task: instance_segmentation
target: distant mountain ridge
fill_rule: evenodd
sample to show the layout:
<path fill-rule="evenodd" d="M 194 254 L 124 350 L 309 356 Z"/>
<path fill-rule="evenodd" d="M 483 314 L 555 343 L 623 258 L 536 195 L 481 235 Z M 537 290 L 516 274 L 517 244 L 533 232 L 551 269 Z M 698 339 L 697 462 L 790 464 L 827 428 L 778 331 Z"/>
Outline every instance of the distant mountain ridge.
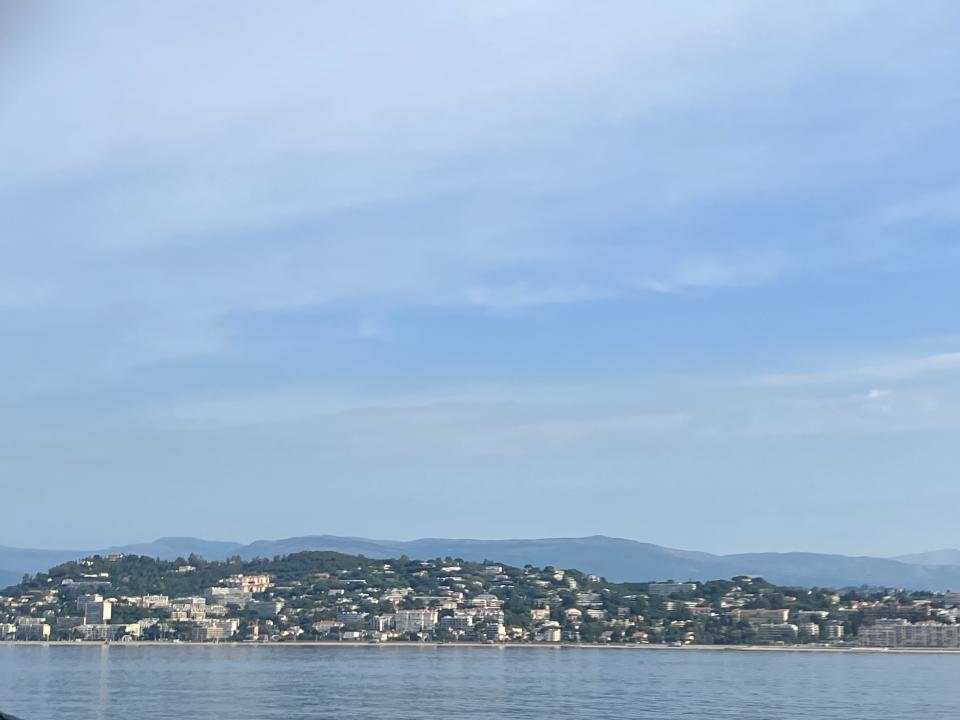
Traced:
<path fill-rule="evenodd" d="M 900 556 L 893 558 L 898 561 L 913 564 L 936 566 L 942 566 L 951 565 L 960 566 L 960 550 L 956 549 L 943 549 L 934 551 L 913 554 Z"/>
<path fill-rule="evenodd" d="M 705 580 L 755 574 L 778 584 L 804 586 L 845 587 L 865 585 L 891 586 L 922 590 L 960 589 L 960 551 L 939 551 L 895 558 L 861 557 L 813 553 L 754 553 L 723 555 L 674 549 L 653 544 L 601 535 L 577 538 L 556 538 L 489 540 L 426 538 L 409 541 L 397 541 L 327 535 L 318 535 L 256 541 L 250 544 L 185 537 L 164 537 L 151 542 L 92 550 L 43 550 L 0 547 L 0 587 L 18 581 L 23 574 L 44 571 L 59 563 L 98 553 L 120 552 L 172 559 L 196 553 L 208 559 L 269 557 L 307 550 L 330 550 L 373 558 L 407 557 L 416 558 L 457 557 L 472 561 L 493 560 L 518 566 L 529 565 L 575 568 L 617 581 L 682 580 Z M 955 558 L 949 553 L 957 553 L 955 562 L 930 561 Z"/>

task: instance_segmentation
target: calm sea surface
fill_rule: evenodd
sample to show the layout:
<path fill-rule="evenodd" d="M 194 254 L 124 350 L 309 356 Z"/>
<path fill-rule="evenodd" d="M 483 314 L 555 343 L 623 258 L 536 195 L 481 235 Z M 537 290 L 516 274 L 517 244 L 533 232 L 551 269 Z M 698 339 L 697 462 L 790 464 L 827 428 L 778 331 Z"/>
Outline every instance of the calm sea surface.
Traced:
<path fill-rule="evenodd" d="M 0 644 L 0 709 L 28 720 L 126 720 L 168 718 L 212 719 L 383 718 L 412 719 L 449 718 L 775 718 L 779 720 L 960 718 L 960 656 L 815 653 L 648 651 L 466 648 L 112 647 L 17 646 Z"/>

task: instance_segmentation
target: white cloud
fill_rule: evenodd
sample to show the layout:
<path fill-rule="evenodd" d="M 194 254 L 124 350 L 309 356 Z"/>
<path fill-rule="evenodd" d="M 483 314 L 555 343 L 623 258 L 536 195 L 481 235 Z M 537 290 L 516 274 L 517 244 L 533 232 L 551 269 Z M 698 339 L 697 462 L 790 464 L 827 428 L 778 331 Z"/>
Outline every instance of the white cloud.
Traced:
<path fill-rule="evenodd" d="M 639 294 L 761 285 L 795 270 L 806 250 L 750 224 L 766 203 L 858 184 L 865 176 L 952 113 L 925 113 L 937 97 L 916 83 L 929 69 L 896 61 L 906 28 L 929 33 L 937 14 L 914 14 L 866 3 L 805 5 L 740 0 L 723 3 L 504 3 L 337 6 L 289 3 L 280 11 L 254 3 L 198 5 L 182 11 L 147 3 L 103 3 L 84 8 L 33 3 L 5 56 L 0 116 L 0 208 L 11 231 L 0 238 L 3 262 L 16 285 L 0 287 L 0 302 L 20 314 L 11 322 L 73 331 L 46 335 L 58 355 L 80 372 L 222 352 L 231 345 L 227 325 L 264 311 L 335 307 L 355 313 L 357 334 L 384 335 L 366 319 L 413 307 L 503 310 L 631 297 Z M 856 95 L 859 105 L 845 116 L 829 102 L 807 102 L 805 93 L 838 70 L 883 82 L 883 93 Z M 747 208 L 734 224 L 690 230 L 684 223 L 718 208 Z M 33 368 L 26 363 L 9 384 L 22 386 Z M 870 34 L 861 32 L 864 13 L 876 21 Z"/>

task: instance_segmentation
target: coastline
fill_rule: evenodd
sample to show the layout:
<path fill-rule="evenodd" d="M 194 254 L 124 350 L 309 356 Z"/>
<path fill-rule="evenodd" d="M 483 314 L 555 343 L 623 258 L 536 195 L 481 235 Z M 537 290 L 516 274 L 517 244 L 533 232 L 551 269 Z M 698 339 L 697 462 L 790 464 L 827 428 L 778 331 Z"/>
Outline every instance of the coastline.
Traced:
<path fill-rule="evenodd" d="M 345 649 L 378 648 L 434 649 L 438 650 L 462 648 L 496 650 L 519 650 L 523 649 L 565 651 L 588 650 L 686 652 L 761 652 L 879 654 L 925 654 L 960 655 L 960 648 L 921 648 L 851 647 L 744 645 L 690 645 L 676 646 L 657 644 L 546 643 L 499 643 L 495 644 L 471 642 L 440 643 L 436 642 L 387 642 L 381 643 L 346 641 L 311 641 L 262 643 L 229 641 L 200 643 L 196 642 L 142 641 L 127 642 L 21 641 L 0 641 L 0 646 L 67 647 L 106 647 L 135 648 L 141 647 L 206 648 L 338 648 Z"/>

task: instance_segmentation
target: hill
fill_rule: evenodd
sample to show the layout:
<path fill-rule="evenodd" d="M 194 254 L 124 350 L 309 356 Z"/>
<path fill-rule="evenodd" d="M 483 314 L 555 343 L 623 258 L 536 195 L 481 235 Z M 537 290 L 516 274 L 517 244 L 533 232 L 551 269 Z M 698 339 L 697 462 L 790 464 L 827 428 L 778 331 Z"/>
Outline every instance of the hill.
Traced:
<path fill-rule="evenodd" d="M 892 559 L 905 563 L 934 566 L 943 566 L 947 565 L 960 566 L 960 550 L 956 549 L 942 549 L 940 550 L 932 551 L 900 556 Z"/>

